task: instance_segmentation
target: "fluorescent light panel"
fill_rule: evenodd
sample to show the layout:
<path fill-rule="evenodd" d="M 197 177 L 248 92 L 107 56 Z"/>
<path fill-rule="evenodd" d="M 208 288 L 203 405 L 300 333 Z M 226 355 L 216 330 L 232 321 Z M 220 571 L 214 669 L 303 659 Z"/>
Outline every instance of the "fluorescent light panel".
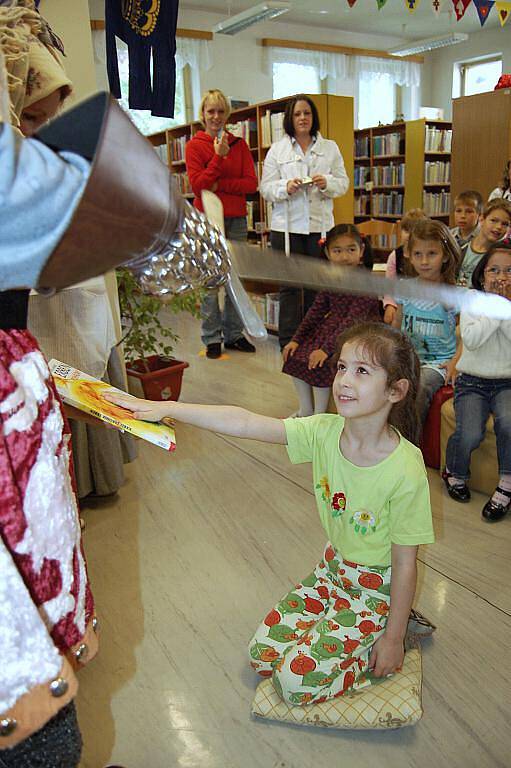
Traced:
<path fill-rule="evenodd" d="M 468 35 L 464 33 L 450 33 L 445 35 L 421 40 L 411 41 L 407 44 L 388 50 L 388 53 L 398 56 L 405 56 L 422 53 L 462 42 L 468 40 Z"/>
<path fill-rule="evenodd" d="M 234 15 L 215 25 L 211 31 L 223 34 L 233 35 L 257 23 L 270 20 L 289 11 L 291 7 L 290 3 L 279 0 L 270 0 L 267 2 L 261 3 L 235 15 Z"/>

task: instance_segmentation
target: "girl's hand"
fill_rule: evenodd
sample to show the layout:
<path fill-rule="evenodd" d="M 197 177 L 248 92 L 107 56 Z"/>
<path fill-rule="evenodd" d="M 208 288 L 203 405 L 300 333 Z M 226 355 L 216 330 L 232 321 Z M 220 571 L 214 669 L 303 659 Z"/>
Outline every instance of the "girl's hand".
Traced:
<path fill-rule="evenodd" d="M 219 141 L 218 136 L 214 141 L 214 149 L 215 153 L 221 157 L 226 157 L 231 149 L 229 147 L 227 134 L 225 131 L 222 133 L 222 137 Z"/>
<path fill-rule="evenodd" d="M 457 370 L 456 365 L 459 358 L 456 356 L 447 362 L 438 366 L 446 370 L 445 378 L 445 385 L 454 384 L 457 376 Z"/>
<path fill-rule="evenodd" d="M 218 181 L 214 181 L 211 187 L 211 191 L 213 192 L 216 192 L 218 189 Z"/>
<path fill-rule="evenodd" d="M 323 367 L 324 363 L 328 358 L 328 355 L 321 349 L 317 349 L 312 352 L 309 356 L 309 362 L 308 366 L 309 370 L 314 369 L 318 367 Z"/>
<path fill-rule="evenodd" d="M 317 174 L 312 177 L 313 184 L 320 190 L 325 190 L 327 186 L 327 181 L 325 176 L 320 174 Z"/>
<path fill-rule="evenodd" d="M 301 188 L 301 179 L 299 178 L 295 178 L 290 180 L 287 182 L 287 191 L 288 195 L 292 196 L 293 195 Z"/>
<path fill-rule="evenodd" d="M 282 353 L 284 361 L 285 362 L 294 355 L 295 352 L 299 345 L 297 342 L 291 341 L 282 349 Z"/>
<path fill-rule="evenodd" d="M 102 396 L 106 400 L 133 412 L 134 418 L 152 422 L 156 422 L 160 421 L 165 417 L 172 416 L 172 401 L 163 402 L 140 399 L 128 394 L 121 394 L 106 391 Z"/>
<path fill-rule="evenodd" d="M 496 280 L 492 282 L 490 287 L 490 291 L 507 299 L 511 299 L 511 280 Z"/>
<path fill-rule="evenodd" d="M 389 637 L 384 633 L 373 645 L 369 660 L 369 668 L 376 677 L 384 677 L 400 670 L 404 659 L 404 647 L 402 639 Z"/>
<path fill-rule="evenodd" d="M 397 308 L 391 305 L 386 305 L 384 312 L 384 323 L 389 324 L 389 325 L 393 323 L 395 316 L 396 316 Z"/>

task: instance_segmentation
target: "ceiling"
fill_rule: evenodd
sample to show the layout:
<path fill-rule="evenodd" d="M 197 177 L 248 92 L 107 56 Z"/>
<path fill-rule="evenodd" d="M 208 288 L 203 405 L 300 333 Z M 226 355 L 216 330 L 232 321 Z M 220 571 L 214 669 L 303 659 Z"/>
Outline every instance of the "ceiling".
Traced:
<path fill-rule="evenodd" d="M 443 34 L 450 30 L 468 33 L 478 32 L 483 35 L 489 29 L 500 26 L 495 9 L 493 11 L 482 29 L 475 8 L 471 2 L 461 22 L 457 22 L 451 0 L 442 0 L 442 8 L 439 18 L 433 13 L 430 0 L 421 0 L 419 7 L 414 13 L 408 12 L 405 6 L 405 0 L 388 0 L 382 10 L 377 11 L 376 0 L 358 0 L 353 8 L 349 8 L 347 0 L 292 0 L 293 9 L 270 23 L 275 26 L 275 37 L 286 37 L 285 28 L 287 24 L 294 24 L 343 30 L 362 33 L 377 33 L 411 39 L 425 38 Z M 261 0 L 180 0 L 180 9 L 214 12 L 227 16 L 230 8 L 233 15 L 261 2 Z M 503 38 L 509 41 L 509 31 L 506 27 L 502 29 Z"/>

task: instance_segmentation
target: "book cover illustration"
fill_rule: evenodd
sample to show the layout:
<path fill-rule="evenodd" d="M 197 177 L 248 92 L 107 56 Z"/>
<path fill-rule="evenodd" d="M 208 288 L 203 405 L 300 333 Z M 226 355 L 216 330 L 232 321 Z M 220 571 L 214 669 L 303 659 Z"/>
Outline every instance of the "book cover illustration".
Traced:
<path fill-rule="evenodd" d="M 175 433 L 173 428 L 168 424 L 148 422 L 133 418 L 133 414 L 128 410 L 106 400 L 102 396 L 106 391 L 127 394 L 109 384 L 93 377 L 56 359 L 51 359 L 49 363 L 49 367 L 62 400 L 66 403 L 95 417 L 116 428 L 148 441 L 168 451 L 172 451 L 176 449 Z"/>

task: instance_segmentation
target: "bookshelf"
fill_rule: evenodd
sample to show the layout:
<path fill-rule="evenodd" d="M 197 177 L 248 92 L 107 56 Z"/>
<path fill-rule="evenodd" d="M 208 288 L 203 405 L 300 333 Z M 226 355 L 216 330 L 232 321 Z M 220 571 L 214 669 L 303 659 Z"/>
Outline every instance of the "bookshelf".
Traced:
<path fill-rule="evenodd" d="M 448 222 L 450 211 L 450 158 L 452 126 L 448 121 L 420 119 L 411 121 L 404 121 L 355 131 L 354 152 L 355 219 L 359 221 L 369 218 L 374 218 L 397 221 L 407 210 L 417 207 L 423 208 L 428 215 Z"/>
<path fill-rule="evenodd" d="M 334 217 L 336 222 L 353 222 L 354 189 L 351 181 L 353 177 L 353 98 L 320 94 L 311 96 L 318 110 L 323 137 L 335 140 L 341 151 L 351 186 L 344 196 L 334 200 Z M 244 139 L 249 146 L 259 180 L 262 173 L 263 163 L 271 144 L 283 136 L 282 120 L 285 107 L 292 96 L 263 102 L 236 110 L 231 113 L 227 126 L 228 130 Z M 193 199 L 184 161 L 186 143 L 201 128 L 201 124 L 196 121 L 147 137 L 178 178 L 179 187 L 186 196 Z M 247 219 L 249 239 L 258 241 L 267 236 L 271 226 L 271 206 L 257 192 L 247 197 Z"/>

